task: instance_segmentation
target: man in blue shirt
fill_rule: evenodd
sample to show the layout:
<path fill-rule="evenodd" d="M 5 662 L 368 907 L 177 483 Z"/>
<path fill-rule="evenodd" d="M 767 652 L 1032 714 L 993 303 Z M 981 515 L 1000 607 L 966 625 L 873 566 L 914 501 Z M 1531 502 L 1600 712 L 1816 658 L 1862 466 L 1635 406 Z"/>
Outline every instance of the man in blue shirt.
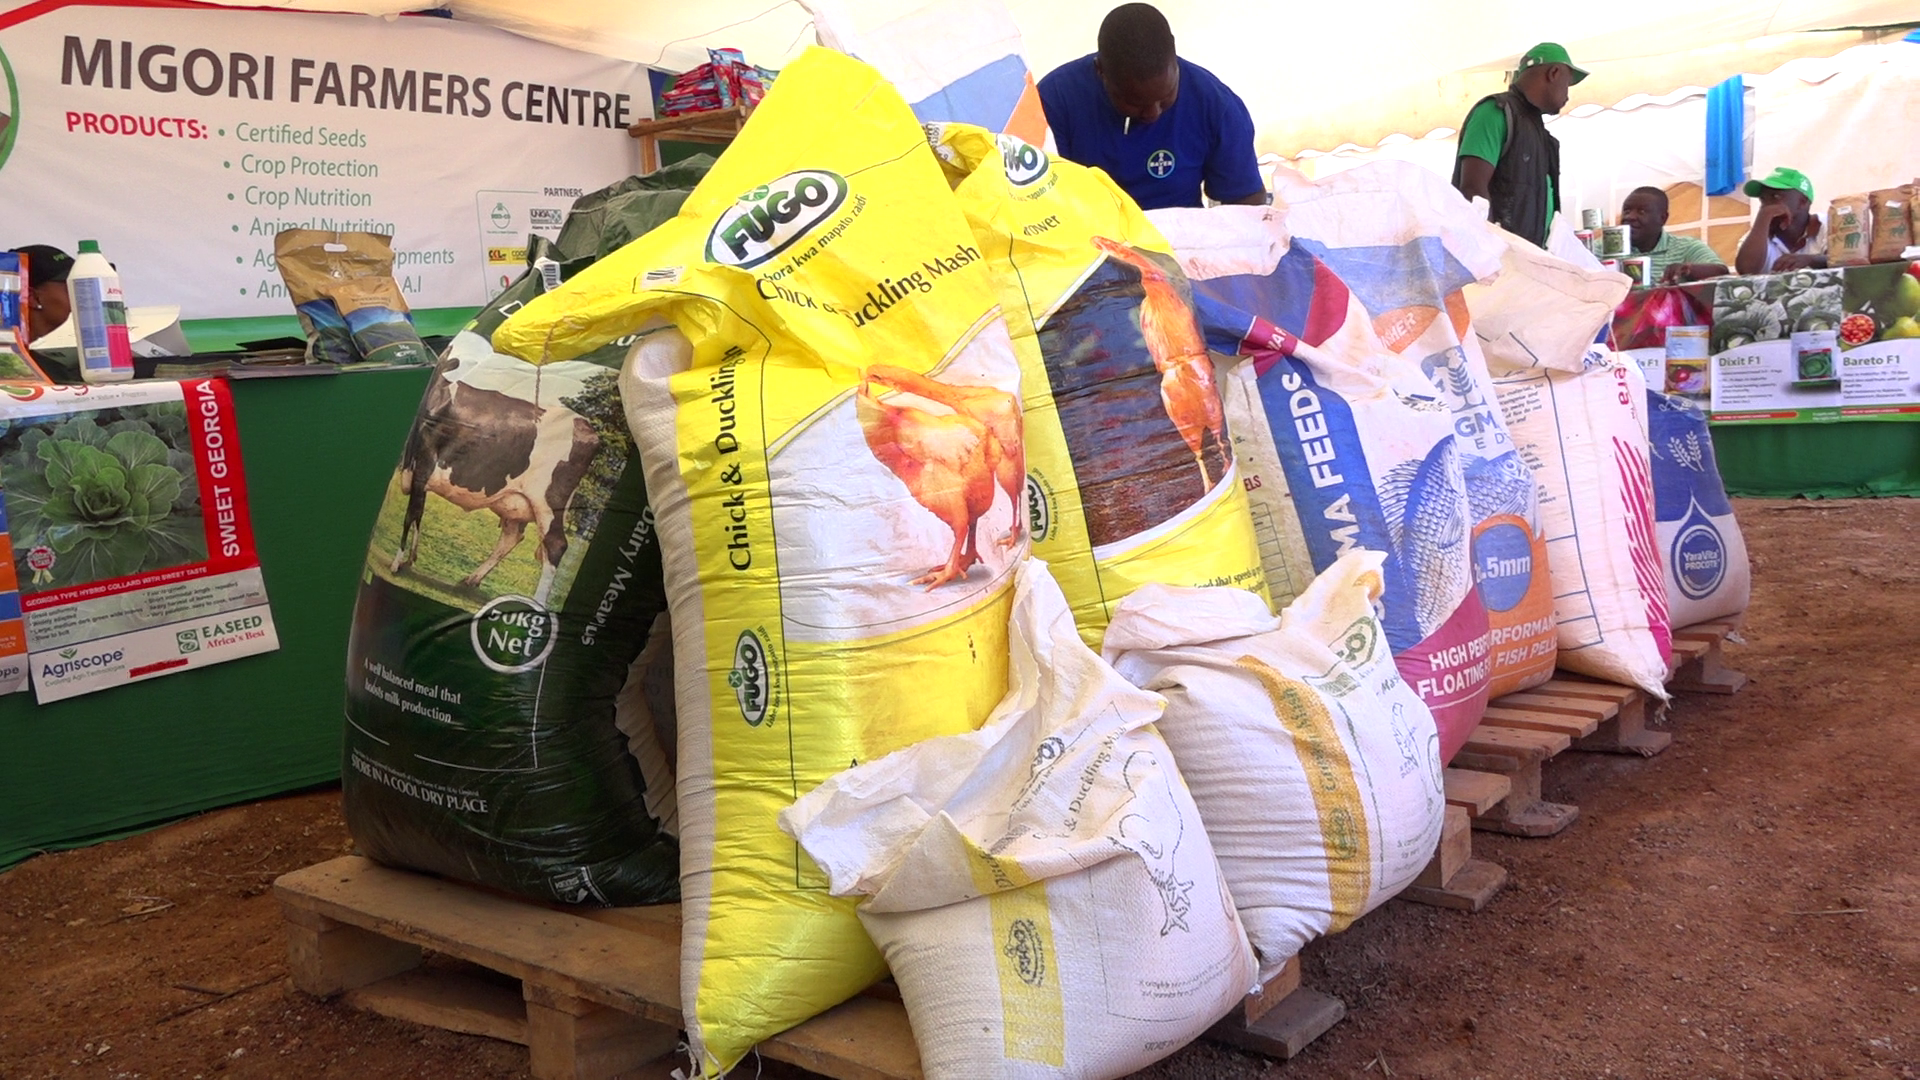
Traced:
<path fill-rule="evenodd" d="M 1241 99 L 1208 70 L 1176 56 L 1173 34 L 1162 13 L 1146 3 L 1127 3 L 1110 11 L 1098 31 L 1097 52 L 1057 68 L 1038 83 L 1039 97 L 1062 158 L 1103 170 L 1144 209 L 1203 206 L 1202 193 L 1217 202 L 1263 205 L 1270 201 L 1254 154 L 1252 118 Z"/>

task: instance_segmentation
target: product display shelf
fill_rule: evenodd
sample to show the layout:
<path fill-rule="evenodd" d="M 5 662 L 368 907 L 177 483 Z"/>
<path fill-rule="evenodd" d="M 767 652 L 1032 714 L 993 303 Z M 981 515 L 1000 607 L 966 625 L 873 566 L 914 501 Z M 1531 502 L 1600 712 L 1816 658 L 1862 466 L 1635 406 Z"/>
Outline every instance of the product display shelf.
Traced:
<path fill-rule="evenodd" d="M 662 141 L 719 145 L 725 145 L 737 136 L 754 110 L 753 105 L 736 105 L 723 109 L 692 113 L 660 119 L 638 121 L 629 126 L 628 133 L 639 142 L 639 173 L 650 173 L 663 167 L 660 145 Z"/>
<path fill-rule="evenodd" d="M 289 969 L 296 989 L 409 1022 L 518 1043 L 528 1047 L 530 1073 L 538 1079 L 665 1078 L 687 1066 L 680 1031 L 680 908 L 676 905 L 609 909 L 559 908 L 539 905 L 495 892 L 345 856 L 282 876 L 275 883 L 289 934 Z M 923 1076 L 907 1013 L 890 984 L 884 984 L 758 1045 L 758 1054 L 838 1080 L 919 1080 Z M 1211 1037 L 1278 1058 L 1292 1057 L 1345 1015 L 1339 1000 L 1302 987 L 1297 956 L 1212 1030 Z"/>

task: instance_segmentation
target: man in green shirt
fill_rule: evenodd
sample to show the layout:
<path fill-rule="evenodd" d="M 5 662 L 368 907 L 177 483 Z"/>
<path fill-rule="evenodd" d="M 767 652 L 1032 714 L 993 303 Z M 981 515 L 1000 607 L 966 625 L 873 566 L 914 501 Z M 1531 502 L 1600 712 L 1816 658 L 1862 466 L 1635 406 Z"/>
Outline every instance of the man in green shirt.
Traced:
<path fill-rule="evenodd" d="M 1541 43 L 1523 55 L 1509 90 L 1483 98 L 1469 113 L 1461 129 L 1453 178 L 1454 186 L 1468 198 L 1483 197 L 1489 201 L 1489 220 L 1538 245 L 1544 246 L 1558 202 L 1559 141 L 1545 129 L 1544 116 L 1558 114 L 1567 104 L 1571 86 L 1583 80 L 1588 73 L 1572 64 L 1566 50 L 1558 44 Z"/>
<path fill-rule="evenodd" d="M 1632 256 L 1651 256 L 1650 283 L 1677 284 L 1728 274 L 1727 268 L 1716 253 L 1700 239 L 1668 233 L 1664 227 L 1669 219 L 1669 200 L 1664 191 L 1653 187 L 1639 187 L 1624 199 L 1619 222 L 1629 228 Z"/>

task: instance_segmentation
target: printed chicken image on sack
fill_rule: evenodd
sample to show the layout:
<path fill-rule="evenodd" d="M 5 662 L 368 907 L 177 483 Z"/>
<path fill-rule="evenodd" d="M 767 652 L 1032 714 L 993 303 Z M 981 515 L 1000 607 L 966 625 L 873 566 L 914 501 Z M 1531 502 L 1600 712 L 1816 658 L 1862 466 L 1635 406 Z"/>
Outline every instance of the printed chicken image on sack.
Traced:
<path fill-rule="evenodd" d="M 493 334 L 496 349 L 550 366 L 635 333 L 619 385 L 658 526 L 672 624 L 682 896 L 682 1000 L 694 1064 L 706 1074 L 729 1070 L 759 1042 L 851 997 L 884 974 L 884 961 L 844 898 L 775 820 L 796 798 L 836 773 L 927 738 L 974 731 L 1006 693 L 1014 569 L 1028 552 L 1020 365 L 999 310 L 999 286 L 907 103 L 867 65 L 817 47 L 790 65 L 676 218 L 526 305 Z"/>
<path fill-rule="evenodd" d="M 1474 514 L 1455 406 L 1420 370 L 1378 343 L 1362 306 L 1341 278 L 1298 244 L 1242 267 L 1222 256 L 1220 238 L 1187 231 L 1201 225 L 1161 217 L 1187 243 L 1214 250 L 1213 266 L 1257 271 L 1194 281 L 1202 327 L 1216 350 L 1239 350 L 1251 357 L 1227 379 L 1227 414 L 1238 429 L 1234 445 L 1255 509 L 1265 566 L 1276 595 L 1291 600 L 1341 557 L 1358 548 L 1385 552 L 1384 628 L 1399 671 L 1434 713 L 1444 761 L 1452 758 L 1485 712 L 1492 662 L 1488 610 L 1474 579 Z M 1273 211 L 1233 209 L 1203 227 L 1246 230 L 1256 250 Z"/>
<path fill-rule="evenodd" d="M 1164 240 L 1134 203 L 1099 171 L 1060 160 L 1019 139 L 963 124 L 928 124 L 927 131 L 980 246 L 998 272 L 1008 324 L 1022 367 L 1027 449 L 1024 510 L 1036 554 L 1047 559 L 1070 602 L 1085 640 L 1096 647 L 1114 606 L 1141 584 L 1226 585 L 1268 597 L 1248 504 L 1235 462 L 1216 366 L 1193 316 L 1191 288 Z"/>

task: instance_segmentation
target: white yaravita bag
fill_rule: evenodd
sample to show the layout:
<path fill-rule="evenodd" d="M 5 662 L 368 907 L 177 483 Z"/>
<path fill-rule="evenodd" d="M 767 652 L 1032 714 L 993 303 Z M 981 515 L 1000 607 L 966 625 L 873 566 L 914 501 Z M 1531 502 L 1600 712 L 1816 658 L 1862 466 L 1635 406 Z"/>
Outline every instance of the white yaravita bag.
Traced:
<path fill-rule="evenodd" d="M 1559 664 L 1565 669 L 1641 688 L 1665 702 L 1664 680 L 1672 650 L 1665 577 L 1655 530 L 1654 483 L 1650 462 L 1644 377 L 1635 361 L 1596 346 L 1586 353 L 1588 368 L 1580 375 L 1546 368 L 1495 375 L 1496 391 L 1507 426 L 1540 485 L 1540 512 L 1547 539 L 1560 647 Z"/>
<path fill-rule="evenodd" d="M 1205 1031 L 1255 986 L 1255 962 L 1192 798 L 1153 724 L 1164 704 L 1158 695 L 1130 686 L 1081 642 L 1065 600 L 1043 563 L 1029 559 L 1018 572 L 1011 627 L 1011 690 L 985 727 L 974 733 L 930 739 L 834 776 L 781 814 L 780 823 L 828 875 L 835 895 L 866 894 L 858 916 L 885 956 L 913 1023 L 923 1070 L 930 1080 L 1123 1076 L 1158 1060 Z"/>
<path fill-rule="evenodd" d="M 1157 727 L 1176 752 L 1266 976 L 1315 937 L 1340 931 L 1411 883 L 1432 859 L 1446 812 L 1438 734 L 1429 709 L 1398 674 L 1372 606 L 1384 587 L 1381 552 L 1359 551 L 1343 556 L 1275 619 L 1244 591 L 1145 587 L 1122 603 L 1105 637 L 1105 653 L 1131 682 L 1166 696 L 1168 709 Z"/>

